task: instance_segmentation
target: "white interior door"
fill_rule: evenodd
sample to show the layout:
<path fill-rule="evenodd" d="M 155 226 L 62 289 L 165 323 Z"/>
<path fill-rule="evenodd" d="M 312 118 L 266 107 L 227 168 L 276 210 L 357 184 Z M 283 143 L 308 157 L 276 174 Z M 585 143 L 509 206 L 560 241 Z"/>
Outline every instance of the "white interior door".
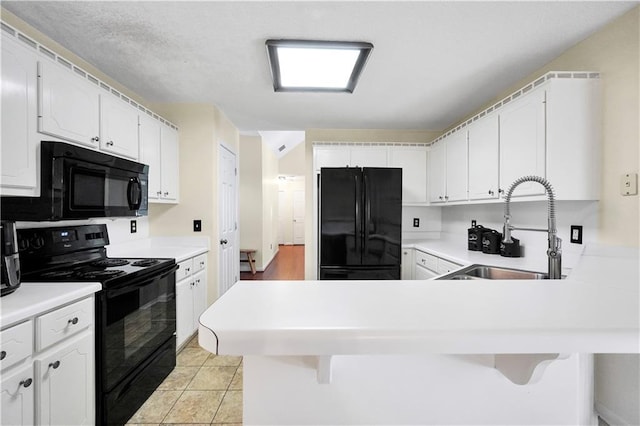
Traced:
<path fill-rule="evenodd" d="M 305 194 L 304 190 L 294 190 L 293 193 L 293 244 L 304 244 L 305 242 L 304 235 L 305 227 L 304 223 L 305 219 Z"/>
<path fill-rule="evenodd" d="M 281 188 L 278 193 L 278 209 L 279 213 L 278 218 L 278 244 L 282 245 L 287 243 L 287 229 L 289 225 L 289 220 L 286 207 L 287 203 L 287 192 Z"/>
<path fill-rule="evenodd" d="M 220 143 L 219 154 L 219 193 L 218 197 L 219 219 L 219 280 L 218 297 L 222 296 L 239 278 L 239 258 L 237 216 L 237 192 L 236 155 Z"/>

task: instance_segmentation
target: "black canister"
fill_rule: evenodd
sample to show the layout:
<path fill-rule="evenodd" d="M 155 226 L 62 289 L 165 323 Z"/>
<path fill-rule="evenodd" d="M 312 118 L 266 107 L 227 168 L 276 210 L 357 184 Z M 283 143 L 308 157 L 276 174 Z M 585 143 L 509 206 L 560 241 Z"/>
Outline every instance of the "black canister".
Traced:
<path fill-rule="evenodd" d="M 482 251 L 482 234 L 488 230 L 481 225 L 477 225 L 470 228 L 468 228 L 468 250 L 475 251 Z"/>
<path fill-rule="evenodd" d="M 500 255 L 506 257 L 521 257 L 521 251 L 520 244 L 518 239 L 512 237 L 512 243 L 508 243 L 500 242 Z"/>
<path fill-rule="evenodd" d="M 502 235 L 495 230 L 485 230 L 482 235 L 482 252 L 489 254 L 500 254 L 500 246 Z"/>

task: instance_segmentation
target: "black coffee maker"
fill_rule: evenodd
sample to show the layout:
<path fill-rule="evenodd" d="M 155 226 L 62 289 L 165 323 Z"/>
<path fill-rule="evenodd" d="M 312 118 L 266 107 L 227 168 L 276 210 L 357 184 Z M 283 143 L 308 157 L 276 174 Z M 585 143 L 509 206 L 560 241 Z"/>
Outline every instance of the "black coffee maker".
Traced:
<path fill-rule="evenodd" d="M 2 247 L 1 260 L 1 279 L 0 296 L 5 296 L 15 291 L 20 285 L 20 263 L 18 249 L 17 236 L 15 223 L 2 221 L 0 230 Z"/>

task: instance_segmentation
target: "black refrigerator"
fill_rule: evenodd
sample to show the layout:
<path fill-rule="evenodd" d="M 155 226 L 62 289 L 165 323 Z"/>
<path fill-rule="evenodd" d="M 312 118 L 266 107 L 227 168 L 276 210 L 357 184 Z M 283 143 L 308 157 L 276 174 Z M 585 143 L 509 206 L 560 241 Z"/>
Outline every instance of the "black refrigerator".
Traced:
<path fill-rule="evenodd" d="M 400 280 L 401 248 L 402 197 L 402 168 L 360 168 L 322 168 L 319 181 L 319 280 Z"/>

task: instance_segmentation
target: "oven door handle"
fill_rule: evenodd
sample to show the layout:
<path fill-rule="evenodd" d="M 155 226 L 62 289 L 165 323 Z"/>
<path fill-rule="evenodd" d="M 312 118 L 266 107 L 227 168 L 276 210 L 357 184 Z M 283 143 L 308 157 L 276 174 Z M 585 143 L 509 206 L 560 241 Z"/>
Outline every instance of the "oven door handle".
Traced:
<path fill-rule="evenodd" d="M 174 264 L 171 268 L 164 271 L 161 274 L 150 277 L 145 277 L 135 281 L 127 283 L 124 283 L 114 288 L 109 288 L 106 290 L 107 298 L 111 298 L 119 296 L 130 292 L 136 289 L 147 286 L 156 281 L 163 279 L 172 274 L 178 269 L 178 265 Z"/>

